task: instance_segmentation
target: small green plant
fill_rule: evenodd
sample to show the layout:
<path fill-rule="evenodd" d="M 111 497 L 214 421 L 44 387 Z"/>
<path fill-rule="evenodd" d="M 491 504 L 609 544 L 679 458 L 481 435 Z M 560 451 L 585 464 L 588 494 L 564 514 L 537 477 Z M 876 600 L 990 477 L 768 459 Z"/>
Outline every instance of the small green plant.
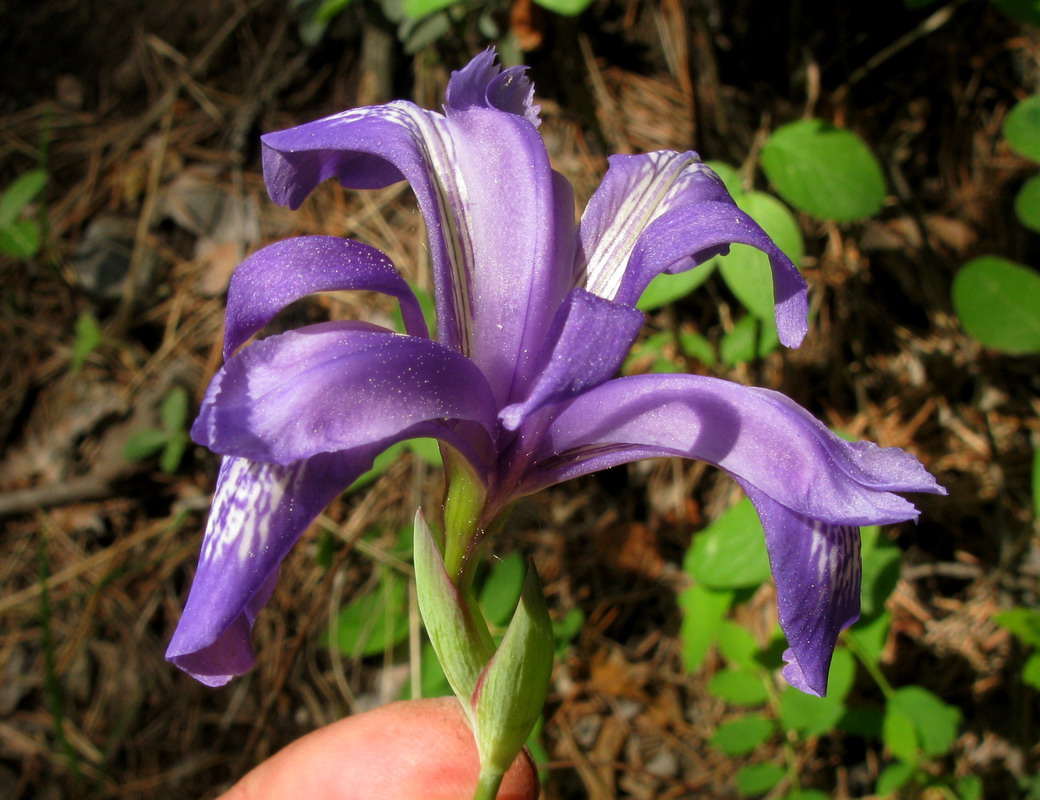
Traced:
<path fill-rule="evenodd" d="M 35 169 L 18 177 L 0 196 L 0 251 L 11 257 L 22 259 L 29 259 L 38 252 L 42 242 L 43 226 L 40 220 L 25 213 L 32 202 L 42 191 L 49 179 L 44 169 Z"/>
<path fill-rule="evenodd" d="M 187 391 L 182 387 L 176 386 L 166 395 L 160 406 L 160 418 L 161 428 L 142 430 L 131 436 L 124 447 L 124 457 L 132 461 L 140 461 L 159 453 L 159 461 L 162 471 L 171 474 L 175 473 L 179 466 L 186 448 L 190 441 L 187 428 L 189 413 L 189 399 Z"/>
<path fill-rule="evenodd" d="M 984 255 L 969 262 L 957 273 L 952 288 L 953 307 L 966 332 L 986 346 L 1011 354 L 1027 354 L 1040 352 L 1040 274 L 1027 266 L 993 255 Z M 1029 159 L 1040 162 L 1040 95 L 1034 95 L 1019 102 L 1004 120 L 1003 133 L 1011 149 Z M 1023 185 L 1015 199 L 1015 211 L 1021 223 L 1030 230 L 1040 232 L 1040 176 L 1034 176 Z M 1015 6 L 1036 8 L 1034 3 L 1008 3 Z"/>
<path fill-rule="evenodd" d="M 954 308 L 965 330 L 974 338 L 986 346 L 1012 354 L 1024 354 L 1040 352 L 1040 274 L 1027 267 L 996 256 L 982 256 L 969 262 L 958 272 L 953 283 L 952 295 Z"/>
<path fill-rule="evenodd" d="M 75 329 L 75 336 L 72 348 L 71 368 L 73 373 L 79 373 L 92 353 L 104 342 L 104 336 L 96 318 L 88 312 L 82 312 L 77 319 Z"/>

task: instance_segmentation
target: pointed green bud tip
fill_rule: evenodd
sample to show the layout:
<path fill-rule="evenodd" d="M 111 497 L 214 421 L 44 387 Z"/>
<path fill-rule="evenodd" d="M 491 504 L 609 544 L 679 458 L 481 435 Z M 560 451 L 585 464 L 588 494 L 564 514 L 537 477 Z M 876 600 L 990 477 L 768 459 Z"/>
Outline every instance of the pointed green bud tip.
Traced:
<path fill-rule="evenodd" d="M 471 726 L 475 721 L 469 702 L 480 676 L 493 652 L 493 644 L 485 621 L 481 615 L 473 598 L 467 598 L 451 580 L 445 568 L 444 560 L 420 508 L 415 517 L 413 536 L 413 558 L 419 610 L 437 657 L 454 692 L 459 698 L 470 717 Z"/>
<path fill-rule="evenodd" d="M 542 589 L 533 565 L 529 563 L 527 574 L 518 605 L 500 646 L 479 677 L 471 699 L 475 720 L 475 732 L 480 755 L 482 772 L 504 774 L 524 745 L 541 713 L 548 691 L 553 666 L 554 644 L 551 622 Z"/>

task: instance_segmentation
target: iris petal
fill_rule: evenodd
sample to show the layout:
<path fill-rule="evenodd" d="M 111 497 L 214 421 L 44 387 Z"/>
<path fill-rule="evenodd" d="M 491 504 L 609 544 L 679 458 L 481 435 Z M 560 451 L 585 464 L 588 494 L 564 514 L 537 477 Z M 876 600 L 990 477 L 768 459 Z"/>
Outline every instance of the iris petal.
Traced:
<path fill-rule="evenodd" d="M 265 464 L 230 457 L 223 460 L 198 567 L 185 608 L 165 657 L 206 685 L 219 686 L 250 669 L 254 660 L 250 637 L 252 625 L 274 587 L 280 563 L 314 517 L 341 491 L 364 472 L 386 444 L 382 442 L 347 454 L 327 454 L 285 466 Z"/>
<path fill-rule="evenodd" d="M 615 299 L 632 252 L 647 226 L 672 208 L 703 202 L 732 202 L 721 180 L 692 152 L 682 153 L 662 151 L 647 154 L 610 156 L 608 172 L 586 207 L 579 226 L 580 248 L 576 262 L 577 284 L 602 297 Z"/>
<path fill-rule="evenodd" d="M 306 236 L 288 239 L 270 245 L 254 253 L 236 269 L 229 286 L 225 332 L 224 359 L 228 358 L 242 344 L 271 320 L 279 311 L 292 302 L 314 292 L 364 290 L 381 292 L 399 298 L 406 330 L 413 335 L 429 336 L 420 306 L 411 290 L 386 256 L 371 246 L 333 236 Z"/>
<path fill-rule="evenodd" d="M 536 456 L 537 465 L 528 482 L 532 489 L 622 463 L 655 456 L 684 456 L 715 464 L 782 505 L 804 516 L 834 524 L 860 525 L 888 523 L 917 518 L 915 506 L 890 490 L 946 493 L 914 457 L 895 448 L 883 449 L 866 442 L 850 444 L 837 437 L 801 407 L 776 392 L 695 375 L 644 375 L 615 379 L 572 400 L 557 413 Z M 875 467 L 882 462 L 890 473 L 883 477 Z"/>
<path fill-rule="evenodd" d="M 746 491 L 757 509 L 764 528 L 772 572 L 777 592 L 780 624 L 791 647 L 783 654 L 786 665 L 782 673 L 790 684 L 807 693 L 823 696 L 826 692 L 830 661 L 840 632 L 854 623 L 859 617 L 861 579 L 860 538 L 858 526 L 837 524 L 807 518 L 794 512 L 747 485 Z"/>
<path fill-rule="evenodd" d="M 581 250 L 576 263 L 577 279 L 592 293 L 633 306 L 652 279 L 663 272 L 680 272 L 695 267 L 712 256 L 727 252 L 729 244 L 742 243 L 765 251 L 772 267 L 778 332 L 784 345 L 798 346 L 807 331 L 806 284 L 795 266 L 750 217 L 736 206 L 720 179 L 693 153 L 656 152 L 635 156 L 613 156 L 605 179 L 590 201 L 580 225 Z"/>
<path fill-rule="evenodd" d="M 550 404 L 560 402 L 597 386 L 615 375 L 620 367 L 643 323 L 643 314 L 632 307 L 611 302 L 576 288 L 570 294 L 559 312 L 547 339 L 547 345 L 530 392 L 523 401 L 504 408 L 499 415 L 506 428 L 516 430 L 527 416 Z"/>
<path fill-rule="evenodd" d="M 363 323 L 338 322 L 316 325 L 265 339 L 234 355 L 213 379 L 191 432 L 195 440 L 218 453 L 286 465 L 325 452 L 332 452 L 367 445 L 415 425 L 432 420 L 467 420 L 481 425 L 485 441 L 494 435 L 495 407 L 485 380 L 472 361 L 432 340 L 395 334 Z"/>
<path fill-rule="evenodd" d="M 696 266 L 714 255 L 727 252 L 730 244 L 745 244 L 759 249 L 768 256 L 772 272 L 777 332 L 782 343 L 790 347 L 797 347 L 806 335 L 808 310 L 806 283 L 797 268 L 752 218 L 730 202 L 706 202 L 677 207 L 663 215 L 649 225 L 636 246 L 616 298 L 618 302 L 635 303 L 652 279 L 663 272 L 681 272 Z"/>

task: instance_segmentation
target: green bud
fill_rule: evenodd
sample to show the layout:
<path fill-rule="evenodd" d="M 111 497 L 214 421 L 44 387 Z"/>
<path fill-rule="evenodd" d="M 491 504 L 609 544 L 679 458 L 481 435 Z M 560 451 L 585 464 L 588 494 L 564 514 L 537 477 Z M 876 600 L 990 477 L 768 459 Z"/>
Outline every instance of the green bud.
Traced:
<path fill-rule="evenodd" d="M 548 691 L 554 656 L 554 643 L 552 627 L 542 588 L 533 565 L 529 564 L 528 571 L 518 605 L 501 644 L 479 677 L 472 699 L 475 721 L 475 731 L 481 762 L 481 774 L 503 775 L 524 745 L 541 713 Z"/>
<path fill-rule="evenodd" d="M 439 661 L 454 692 L 460 698 L 473 726 L 474 722 L 473 712 L 465 700 L 471 697 L 481 674 L 492 655 L 494 647 L 485 621 L 471 598 L 467 599 L 450 578 L 432 533 L 420 509 L 415 516 L 413 536 L 413 557 L 419 609 L 425 626 Z"/>

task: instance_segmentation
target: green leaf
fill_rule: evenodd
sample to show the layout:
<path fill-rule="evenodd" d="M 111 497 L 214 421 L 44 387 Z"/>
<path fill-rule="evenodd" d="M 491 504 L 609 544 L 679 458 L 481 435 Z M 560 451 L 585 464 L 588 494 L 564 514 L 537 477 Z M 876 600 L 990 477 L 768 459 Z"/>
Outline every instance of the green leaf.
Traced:
<path fill-rule="evenodd" d="M 547 9 L 563 16 L 573 16 L 582 12 L 591 4 L 592 0 L 535 0 L 535 2 Z"/>
<path fill-rule="evenodd" d="M 897 792 L 905 786 L 912 778 L 916 771 L 914 763 L 897 762 L 886 767 L 879 777 L 876 789 L 878 795 L 888 796 Z"/>
<path fill-rule="evenodd" d="M 41 233 L 39 225 L 35 220 L 27 219 L 14 222 L 0 229 L 0 250 L 13 258 L 24 259 L 30 258 L 38 252 L 41 242 Z"/>
<path fill-rule="evenodd" d="M 732 666 L 750 671 L 755 670 L 759 665 L 756 659 L 759 649 L 754 637 L 746 628 L 731 621 L 723 621 L 717 630 L 717 638 L 720 651 L 726 659 Z"/>
<path fill-rule="evenodd" d="M 883 713 L 880 709 L 856 707 L 857 708 L 847 708 L 838 723 L 836 728 L 864 739 L 881 739 L 883 730 Z"/>
<path fill-rule="evenodd" d="M 742 671 L 730 669 L 719 670 L 711 680 L 708 687 L 711 694 L 734 705 L 753 706 L 763 704 L 768 698 L 768 693 L 761 677 L 757 675 Z"/>
<path fill-rule="evenodd" d="M 93 315 L 83 311 L 77 319 L 76 326 L 76 333 L 72 349 L 71 368 L 74 374 L 80 371 L 89 357 L 103 341 L 103 335 L 97 321 Z"/>
<path fill-rule="evenodd" d="M 765 253 L 747 245 L 735 244 L 728 255 L 717 258 L 721 275 L 732 292 L 751 313 L 775 327 L 774 299 L 772 277 L 769 260 Z M 801 260 L 804 253 L 804 242 L 797 221 L 784 204 L 771 195 L 761 192 L 749 192 L 738 197 L 737 205 L 754 219 L 765 231 L 782 251 L 797 265 Z"/>
<path fill-rule="evenodd" d="M 525 574 L 525 560 L 519 553 L 514 551 L 503 559 L 496 561 L 482 587 L 479 599 L 480 605 L 489 624 L 502 628 L 508 624 L 515 608 L 523 586 Z"/>
<path fill-rule="evenodd" d="M 886 708 L 882 726 L 882 738 L 886 747 L 895 757 L 911 763 L 916 763 L 919 759 L 919 745 L 914 720 L 895 703 L 889 702 Z"/>
<path fill-rule="evenodd" d="M 845 713 L 845 700 L 853 684 L 855 676 L 855 662 L 848 650 L 841 648 L 835 651 L 829 673 L 828 695 L 822 698 L 808 695 L 796 689 L 787 688 L 781 696 L 780 720 L 785 729 L 795 731 L 806 737 L 823 735 L 835 728 Z"/>
<path fill-rule="evenodd" d="M 783 199 L 793 206 L 823 219 L 845 222 L 869 217 L 881 209 L 886 195 L 885 179 L 879 163 L 865 143 L 851 131 L 839 129 L 819 119 L 793 122 L 778 129 L 768 139 L 762 149 L 761 160 L 764 171 Z"/>
<path fill-rule="evenodd" d="M 699 582 L 712 589 L 731 589 L 758 586 L 769 578 L 770 573 L 762 526 L 751 502 L 745 497 L 725 512 L 714 522 L 697 535 L 684 560 L 684 569 Z"/>
<path fill-rule="evenodd" d="M 184 430 L 188 419 L 189 405 L 189 399 L 187 391 L 182 386 L 176 386 L 165 396 L 160 407 L 160 419 L 165 430 L 172 433 Z"/>
<path fill-rule="evenodd" d="M 318 20 L 326 22 L 332 19 L 345 9 L 354 0 L 324 0 L 314 13 L 314 18 Z"/>
<path fill-rule="evenodd" d="M 645 312 L 658 308 L 686 296 L 710 277 L 715 267 L 715 260 L 714 259 L 684 272 L 676 274 L 661 274 L 654 278 L 644 291 L 637 303 L 637 308 Z"/>
<path fill-rule="evenodd" d="M 949 752 L 956 738 L 957 730 L 961 715 L 959 709 L 944 702 L 934 694 L 919 686 L 910 686 L 897 689 L 888 704 L 890 712 L 893 708 L 912 721 L 922 751 L 928 756 L 938 756 Z M 906 760 L 911 760 L 901 753 L 896 753 Z"/>
<path fill-rule="evenodd" d="M 1005 13 L 1018 21 L 1034 25 L 1040 26 L 1040 0 L 993 0 L 993 3 Z"/>
<path fill-rule="evenodd" d="M 719 726 L 709 740 L 709 744 L 730 756 L 741 755 L 751 752 L 760 744 L 769 738 L 777 730 L 774 722 L 760 715 L 747 715 Z"/>
<path fill-rule="evenodd" d="M 124 458 L 131 461 L 140 461 L 150 457 L 164 447 L 169 440 L 169 434 L 165 431 L 147 429 L 136 433 L 130 436 L 124 446 L 123 451 Z"/>
<path fill-rule="evenodd" d="M 409 634 L 406 580 L 386 568 L 375 590 L 352 601 L 339 611 L 330 634 L 338 650 L 350 658 L 366 657 L 380 654 L 406 640 Z"/>
<path fill-rule="evenodd" d="M 879 663 L 887 638 L 891 622 L 891 614 L 887 610 L 872 618 L 865 618 L 846 631 L 842 634 L 851 639 L 868 660 L 875 664 Z"/>
<path fill-rule="evenodd" d="M 186 433 L 182 431 L 177 434 L 173 435 L 167 442 L 160 456 L 160 469 L 167 474 L 175 474 L 180 464 L 187 446 L 190 440 Z"/>
<path fill-rule="evenodd" d="M 580 633 L 585 621 L 585 615 L 580 608 L 571 608 L 560 621 L 554 620 L 552 624 L 554 638 L 556 642 L 555 654 L 558 659 L 563 657 L 576 636 Z"/>
<path fill-rule="evenodd" d="M 1032 269 L 996 256 L 982 256 L 971 261 L 958 272 L 953 283 L 953 305 L 965 330 L 984 345 L 1011 353 L 1030 353 L 1040 351 L 1040 276 Z"/>
<path fill-rule="evenodd" d="M 970 775 L 957 779 L 954 784 L 956 792 L 960 800 L 981 800 L 983 787 L 981 778 L 976 775 Z"/>
<path fill-rule="evenodd" d="M 679 332 L 679 343 L 683 352 L 687 357 L 696 359 L 709 366 L 714 366 L 715 362 L 715 354 L 711 344 L 705 337 L 693 332 Z"/>
<path fill-rule="evenodd" d="M 786 794 L 783 800 L 830 800 L 829 796 L 817 790 L 796 790 Z"/>
<path fill-rule="evenodd" d="M 442 465 L 439 442 L 436 439 L 423 437 L 414 439 L 407 440 L 406 444 L 408 449 L 414 453 L 428 465 L 434 467 L 438 467 Z"/>
<path fill-rule="evenodd" d="M 1033 648 L 1040 648 L 1040 612 L 1026 608 L 1013 608 L 996 613 L 993 618 L 994 622 L 1008 630 L 1016 636 L 1024 643 Z"/>
<path fill-rule="evenodd" d="M 413 19 L 420 19 L 448 7 L 458 4 L 462 0 L 404 0 L 404 11 L 407 16 Z"/>
<path fill-rule="evenodd" d="M 18 216 L 25 208 L 42 190 L 46 184 L 48 176 L 44 169 L 35 169 L 24 174 L 11 183 L 0 198 L 0 228 L 9 228 L 16 220 Z"/>
<path fill-rule="evenodd" d="M 862 565 L 861 612 L 864 617 L 868 617 L 883 609 L 886 602 L 894 590 L 899 579 L 902 552 L 896 544 L 886 537 L 881 537 L 879 526 L 869 526 L 861 529 L 862 555 Z"/>
<path fill-rule="evenodd" d="M 748 796 L 757 796 L 767 793 L 779 783 L 786 774 L 786 770 L 778 765 L 766 763 L 750 765 L 739 770 L 736 776 L 738 788 L 741 794 Z"/>
<path fill-rule="evenodd" d="M 1027 228 L 1035 232 L 1040 232 L 1040 176 L 1033 176 L 1021 188 L 1015 198 L 1015 210 L 1020 222 Z"/>
<path fill-rule="evenodd" d="M 1023 667 L 1022 676 L 1023 682 L 1037 689 L 1040 689 L 1040 654 L 1034 652 L 1027 660 Z"/>
<path fill-rule="evenodd" d="M 680 633 L 684 666 L 687 672 L 692 673 L 700 669 L 715 638 L 716 633 L 733 601 L 734 595 L 732 591 L 710 589 L 699 582 L 679 594 L 678 603 L 683 615 Z"/>
<path fill-rule="evenodd" d="M 758 354 L 758 347 L 760 332 L 760 319 L 749 313 L 736 323 L 730 331 L 725 334 L 720 343 L 719 350 L 720 358 L 726 365 L 733 366 L 753 361 Z"/>

